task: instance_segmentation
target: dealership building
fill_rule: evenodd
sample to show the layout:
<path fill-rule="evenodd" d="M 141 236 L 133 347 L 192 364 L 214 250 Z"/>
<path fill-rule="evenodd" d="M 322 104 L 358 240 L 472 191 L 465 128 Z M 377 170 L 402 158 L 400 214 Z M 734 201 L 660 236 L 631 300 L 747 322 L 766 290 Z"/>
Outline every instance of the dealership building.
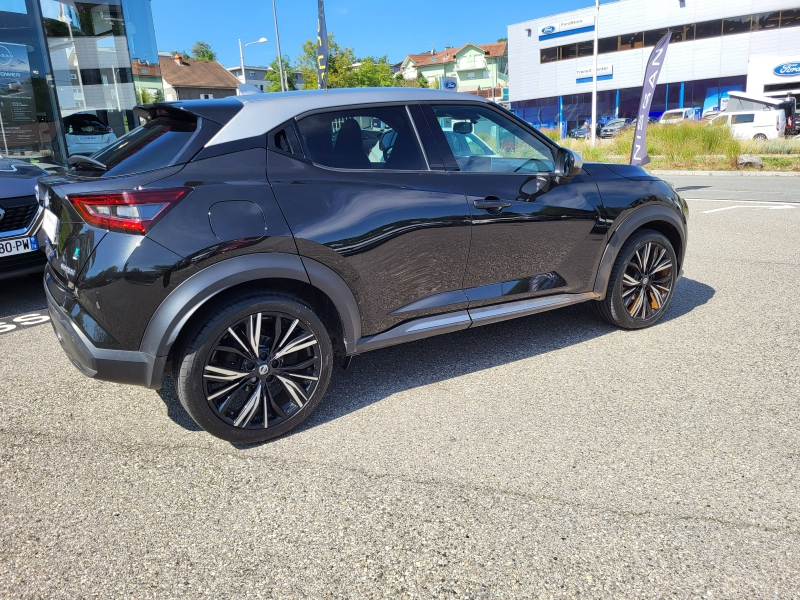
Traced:
<path fill-rule="evenodd" d="M 116 0 L 94 1 L 68 0 L 0 0 L 0 151 L 3 155 L 46 164 L 65 165 L 69 153 L 80 150 L 79 145 L 107 132 L 119 137 L 139 124 L 132 110 L 145 91 L 149 98 L 161 97 L 163 91 L 150 4 L 150 0 Z M 80 135 L 70 135 L 68 116 L 80 115 L 70 120 L 78 127 L 84 124 Z M 94 137 L 93 123 L 99 135 Z"/>
<path fill-rule="evenodd" d="M 671 34 L 670 43 L 652 103 L 650 116 L 657 117 L 666 110 L 692 107 L 699 113 L 726 106 L 729 91 L 742 91 L 752 95 L 785 98 L 788 94 L 800 98 L 800 0 L 621 0 L 600 4 L 598 33 L 597 117 L 602 123 L 612 118 L 634 118 L 638 109 L 646 63 L 653 47 L 667 32 Z M 512 110 L 537 127 L 573 128 L 590 118 L 591 106 L 595 25 L 593 7 L 508 25 L 510 98 Z"/>

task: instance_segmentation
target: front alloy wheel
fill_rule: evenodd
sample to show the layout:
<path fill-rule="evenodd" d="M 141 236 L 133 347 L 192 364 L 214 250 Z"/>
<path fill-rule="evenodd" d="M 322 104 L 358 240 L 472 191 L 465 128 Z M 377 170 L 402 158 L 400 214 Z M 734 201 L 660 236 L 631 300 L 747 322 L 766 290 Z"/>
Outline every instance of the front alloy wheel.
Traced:
<path fill-rule="evenodd" d="M 677 257 L 670 241 L 661 233 L 650 230 L 640 230 L 632 235 L 625 243 L 620 250 L 610 276 L 606 297 L 596 304 L 601 316 L 614 325 L 628 329 L 637 329 L 651 326 L 662 317 L 671 301 L 678 275 Z"/>

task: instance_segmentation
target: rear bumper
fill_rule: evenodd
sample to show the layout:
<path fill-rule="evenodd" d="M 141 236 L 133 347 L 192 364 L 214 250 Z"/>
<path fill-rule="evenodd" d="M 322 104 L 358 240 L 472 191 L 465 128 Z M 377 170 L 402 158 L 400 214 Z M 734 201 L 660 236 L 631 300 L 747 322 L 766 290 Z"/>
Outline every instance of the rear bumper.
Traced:
<path fill-rule="evenodd" d="M 60 344 L 75 367 L 86 376 L 111 382 L 143 386 L 152 389 L 160 389 L 162 382 L 167 357 L 157 357 L 142 352 L 97 348 L 57 303 L 45 284 L 48 307 L 52 325 Z"/>

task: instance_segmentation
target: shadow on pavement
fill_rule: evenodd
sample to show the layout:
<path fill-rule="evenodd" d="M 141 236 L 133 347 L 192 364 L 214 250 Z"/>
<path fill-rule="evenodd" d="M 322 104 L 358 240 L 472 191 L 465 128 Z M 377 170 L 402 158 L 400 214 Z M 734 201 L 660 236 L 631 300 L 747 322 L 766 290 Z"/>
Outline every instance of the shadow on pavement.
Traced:
<path fill-rule="evenodd" d="M 591 301 L 563 309 L 435 337 L 375 351 L 356 357 L 347 372 L 336 367 L 326 395 L 316 412 L 300 427 L 286 435 L 295 435 L 307 429 L 339 418 L 401 391 L 430 384 L 560 349 L 605 335 L 617 330 L 597 316 Z M 674 298 L 665 316 L 655 327 L 681 317 L 708 302 L 716 291 L 706 284 L 684 277 L 678 284 Z M 195 430 L 199 429 L 181 407 L 168 377 L 158 393 L 167 405 L 169 417 L 186 429 Z M 255 445 L 231 444 L 238 449 L 245 450 Z"/>
<path fill-rule="evenodd" d="M 42 274 L 36 274 L 0 280 L 0 319 L 11 316 L 39 311 L 46 311 L 47 307 L 43 284 Z"/>
<path fill-rule="evenodd" d="M 676 191 L 680 192 L 698 190 L 711 188 L 713 186 L 701 185 L 699 186 L 686 186 L 678 187 L 677 186 Z"/>

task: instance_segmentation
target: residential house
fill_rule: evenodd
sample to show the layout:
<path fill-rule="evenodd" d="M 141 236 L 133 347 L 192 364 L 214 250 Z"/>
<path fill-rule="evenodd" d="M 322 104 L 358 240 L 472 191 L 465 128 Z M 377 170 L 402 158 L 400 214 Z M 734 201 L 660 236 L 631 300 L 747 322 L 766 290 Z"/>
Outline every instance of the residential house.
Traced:
<path fill-rule="evenodd" d="M 145 97 L 155 100 L 161 96 L 163 97 L 163 88 L 159 63 L 151 63 L 138 58 L 131 61 L 131 69 L 133 77 L 134 86 L 137 93 L 137 102 L 141 102 L 142 94 L 145 91 Z"/>
<path fill-rule="evenodd" d="M 237 66 L 226 68 L 240 83 L 244 83 L 252 85 L 263 91 L 266 89 L 265 78 L 266 74 L 273 71 L 273 68 L 268 66 L 245 66 L 245 76 L 242 78 L 242 74 L 241 66 Z M 294 77 L 295 85 L 298 89 L 301 88 L 303 79 L 300 70 L 292 71 Z"/>
<path fill-rule="evenodd" d="M 159 63 L 164 86 L 164 96 L 166 101 L 219 98 L 237 95 L 239 81 L 217 61 L 205 61 L 183 58 L 179 53 L 171 57 L 159 52 Z"/>
<path fill-rule="evenodd" d="M 500 42 L 489 44 L 474 44 L 469 42 L 461 47 L 449 47 L 442 51 L 433 51 L 420 54 L 409 54 L 401 63 L 400 71 L 406 79 L 415 79 L 421 76 L 425 77 L 431 87 L 440 88 L 440 77 L 453 78 L 457 85 L 456 91 L 471 93 L 496 100 L 503 98 L 503 89 L 508 89 L 508 78 L 507 74 L 508 54 L 507 42 Z"/>

